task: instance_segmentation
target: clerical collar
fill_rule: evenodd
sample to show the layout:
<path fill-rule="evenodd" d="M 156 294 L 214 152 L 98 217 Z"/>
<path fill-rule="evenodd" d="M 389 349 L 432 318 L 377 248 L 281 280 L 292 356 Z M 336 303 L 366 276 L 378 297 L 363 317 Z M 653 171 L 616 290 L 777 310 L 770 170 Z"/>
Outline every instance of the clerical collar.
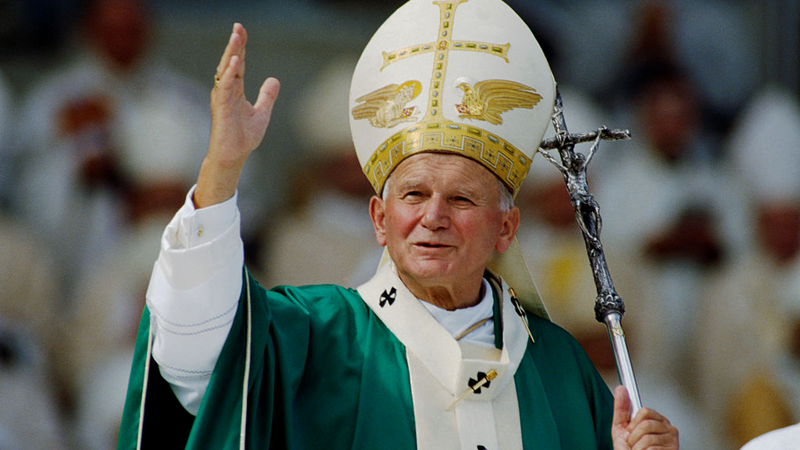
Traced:
<path fill-rule="evenodd" d="M 462 341 L 488 346 L 495 347 L 494 324 L 492 320 L 485 320 L 492 318 L 494 313 L 494 302 L 492 290 L 487 280 L 483 279 L 482 291 L 483 295 L 479 303 L 474 306 L 450 311 L 427 302 L 419 300 L 431 314 L 454 338 L 461 335 L 471 327 L 482 321 L 484 322 L 463 337 Z"/>

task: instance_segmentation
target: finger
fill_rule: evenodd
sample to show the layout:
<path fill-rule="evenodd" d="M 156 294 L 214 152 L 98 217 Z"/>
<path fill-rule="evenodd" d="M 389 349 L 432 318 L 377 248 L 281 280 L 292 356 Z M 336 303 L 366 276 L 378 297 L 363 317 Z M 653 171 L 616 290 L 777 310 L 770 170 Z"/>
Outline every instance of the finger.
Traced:
<path fill-rule="evenodd" d="M 231 58 L 229 63 L 220 76 L 220 80 L 217 87 L 220 92 L 228 92 L 233 87 L 235 82 L 242 82 L 242 78 L 238 74 L 242 63 L 238 55 L 231 56 Z M 228 96 L 226 94 L 223 98 Z"/>
<path fill-rule="evenodd" d="M 633 446 L 633 443 L 648 439 L 657 442 L 663 443 L 667 442 L 668 437 L 674 434 L 677 436 L 677 429 L 672 425 L 668 419 L 652 409 L 646 408 L 642 408 L 636 415 L 631 422 L 628 427 L 630 431 L 629 441 Z"/>
<path fill-rule="evenodd" d="M 226 110 L 233 106 L 235 99 L 244 95 L 243 79 L 236 76 L 240 62 L 238 56 L 234 55 L 231 58 L 227 67 L 225 67 L 222 73 L 217 75 L 218 81 L 210 93 L 211 105 L 212 112 L 219 110 L 221 111 Z"/>
<path fill-rule="evenodd" d="M 232 57 L 239 52 L 239 47 L 241 43 L 241 36 L 237 29 L 239 29 L 235 24 L 231 35 L 218 65 L 217 68 L 216 74 L 221 77 L 225 70 L 229 65 Z"/>
<path fill-rule="evenodd" d="M 625 428 L 629 425 L 631 417 L 632 406 L 628 394 L 627 390 L 624 386 L 620 385 L 615 388 L 614 397 L 614 409 L 612 423 L 612 427 L 619 426 Z"/>
<path fill-rule="evenodd" d="M 237 53 L 242 62 L 241 67 L 240 65 L 238 76 L 243 77 L 244 76 L 245 66 L 244 61 L 245 63 L 246 43 L 247 45 L 248 36 L 247 32 L 244 26 L 239 23 L 235 23 L 234 28 L 235 32 L 240 36 L 240 42 Z"/>
<path fill-rule="evenodd" d="M 234 26 L 235 31 L 240 35 L 242 39 L 241 42 L 241 46 L 239 50 L 239 56 L 244 59 L 245 54 L 245 50 L 248 39 L 248 34 L 244 26 L 237 22 Z"/>
<path fill-rule="evenodd" d="M 654 410 L 649 408 L 643 408 L 637 412 L 637 413 L 630 421 L 627 428 L 632 429 L 637 426 L 641 423 L 647 421 L 664 422 L 669 423 L 668 419 Z"/>
<path fill-rule="evenodd" d="M 627 443 L 630 448 L 635 450 L 652 448 L 665 449 L 675 449 L 679 448 L 679 441 L 678 432 L 675 427 L 670 427 L 670 429 L 663 432 L 653 432 L 643 433 L 635 432 L 630 435 Z"/>
<path fill-rule="evenodd" d="M 671 443 L 676 442 L 670 429 L 659 427 L 654 427 L 648 426 L 648 422 L 643 422 L 632 431 L 627 440 L 628 445 L 632 448 L 664 447 Z"/>
<path fill-rule="evenodd" d="M 234 24 L 234 32 L 238 34 L 243 37 L 242 44 L 246 44 L 247 38 L 247 32 L 245 28 L 241 23 L 237 22 L 235 23 Z"/>
<path fill-rule="evenodd" d="M 679 444 L 677 435 L 674 436 L 669 434 L 648 434 L 637 440 L 630 439 L 628 446 L 633 450 L 654 449 L 660 449 L 664 450 L 673 449 L 679 449 Z"/>

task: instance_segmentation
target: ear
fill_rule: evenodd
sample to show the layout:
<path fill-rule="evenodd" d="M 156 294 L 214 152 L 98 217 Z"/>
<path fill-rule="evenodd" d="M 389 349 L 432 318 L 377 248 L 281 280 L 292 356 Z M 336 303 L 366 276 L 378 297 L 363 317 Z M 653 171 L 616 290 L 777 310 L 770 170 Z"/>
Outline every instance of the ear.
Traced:
<path fill-rule="evenodd" d="M 518 229 L 520 221 L 520 213 L 518 207 L 514 207 L 505 213 L 500 232 L 495 248 L 500 253 L 504 253 L 512 243 Z"/>
<path fill-rule="evenodd" d="M 375 231 L 377 243 L 383 248 L 386 244 L 385 219 L 385 201 L 381 198 L 377 196 L 373 196 L 370 200 L 370 205 L 369 209 L 370 217 Z"/>

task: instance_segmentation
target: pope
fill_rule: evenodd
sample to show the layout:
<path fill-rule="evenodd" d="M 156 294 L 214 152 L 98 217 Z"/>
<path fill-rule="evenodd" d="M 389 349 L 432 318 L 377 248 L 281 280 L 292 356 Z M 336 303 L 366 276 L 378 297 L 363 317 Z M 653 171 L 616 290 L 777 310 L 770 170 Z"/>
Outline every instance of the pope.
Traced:
<path fill-rule="evenodd" d="M 533 35 L 511 9 L 499 0 L 409 1 L 384 23 L 364 50 L 353 77 L 349 110 L 353 139 L 364 172 L 376 191 L 368 206 L 377 241 L 386 251 L 373 279 L 355 288 L 331 285 L 261 287 L 244 267 L 236 201 L 239 176 L 247 159 L 264 137 L 281 84 L 274 77 L 264 80 L 254 104 L 244 97 L 246 30 L 236 23 L 218 67 L 211 99 L 213 121 L 208 152 L 186 203 L 167 227 L 149 287 L 138 339 L 118 448 L 127 449 L 169 446 L 173 448 L 442 449 L 611 449 L 678 448 L 678 432 L 663 415 L 644 407 L 633 417 L 624 387 L 612 394 L 574 338 L 550 321 L 522 259 L 515 238 L 521 220 L 513 201 L 552 113 L 556 83 Z"/>

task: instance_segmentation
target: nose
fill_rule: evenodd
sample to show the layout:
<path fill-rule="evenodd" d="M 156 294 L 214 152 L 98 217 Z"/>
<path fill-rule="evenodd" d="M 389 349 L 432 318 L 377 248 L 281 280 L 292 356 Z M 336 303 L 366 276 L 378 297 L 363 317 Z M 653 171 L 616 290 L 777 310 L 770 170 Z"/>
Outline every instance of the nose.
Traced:
<path fill-rule="evenodd" d="M 424 209 L 420 222 L 423 227 L 432 230 L 434 230 L 448 227 L 450 223 L 449 209 L 449 205 L 445 199 L 439 196 L 434 195 L 425 202 Z"/>

